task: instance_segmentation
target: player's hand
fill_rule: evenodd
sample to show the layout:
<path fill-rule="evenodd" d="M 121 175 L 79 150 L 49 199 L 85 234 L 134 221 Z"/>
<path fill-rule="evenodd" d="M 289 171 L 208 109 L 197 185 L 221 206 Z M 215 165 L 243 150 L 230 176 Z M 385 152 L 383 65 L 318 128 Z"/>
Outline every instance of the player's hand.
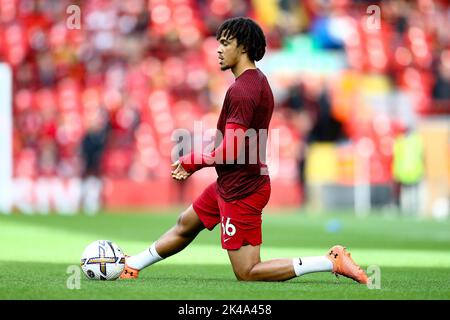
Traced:
<path fill-rule="evenodd" d="M 171 165 L 171 166 L 173 169 L 171 172 L 172 178 L 176 180 L 181 181 L 187 179 L 191 174 L 185 171 L 185 170 L 182 166 L 179 160 L 178 160 Z"/>

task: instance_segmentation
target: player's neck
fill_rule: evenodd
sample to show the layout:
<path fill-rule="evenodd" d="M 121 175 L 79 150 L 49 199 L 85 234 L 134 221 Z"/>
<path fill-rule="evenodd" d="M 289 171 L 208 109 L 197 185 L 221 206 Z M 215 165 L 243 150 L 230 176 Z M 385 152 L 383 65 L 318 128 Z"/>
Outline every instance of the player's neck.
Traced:
<path fill-rule="evenodd" d="M 246 59 L 240 61 L 231 69 L 235 77 L 236 78 L 237 78 L 244 72 L 249 69 L 256 69 L 256 67 L 255 63 Z"/>

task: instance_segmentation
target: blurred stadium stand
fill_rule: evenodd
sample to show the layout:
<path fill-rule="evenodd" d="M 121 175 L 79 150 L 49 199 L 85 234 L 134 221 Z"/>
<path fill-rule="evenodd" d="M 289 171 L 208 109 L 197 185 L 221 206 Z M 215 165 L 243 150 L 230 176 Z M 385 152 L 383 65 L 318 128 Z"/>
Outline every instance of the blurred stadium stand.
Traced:
<path fill-rule="evenodd" d="M 175 142 L 171 140 L 172 131 L 177 128 L 193 129 L 194 121 L 203 121 L 203 128 L 214 128 L 226 90 L 233 80 L 232 74 L 220 72 L 217 61 L 215 31 L 224 19 L 235 16 L 250 16 L 261 24 L 267 36 L 268 50 L 265 57 L 258 65 L 268 76 L 276 98 L 276 109 L 271 126 L 280 130 L 279 166 L 272 172 L 273 184 L 271 206 L 297 206 L 307 202 L 318 209 L 352 205 L 359 157 L 366 160 L 364 179 L 372 185 L 371 206 L 388 206 L 394 202 L 392 166 L 394 140 L 407 130 L 418 130 L 425 140 L 425 183 L 429 191 L 424 211 L 431 212 L 436 201 L 448 200 L 450 176 L 449 141 L 450 89 L 450 8 L 447 1 L 365 1 L 335 0 L 326 1 L 262 0 L 132 0 L 112 1 L 0 0 L 0 62 L 7 63 L 13 69 L 13 132 L 14 176 L 19 182 L 58 178 L 65 181 L 81 177 L 84 169 L 80 148 L 87 129 L 102 119 L 98 114 L 106 111 L 109 129 L 100 165 L 105 207 L 110 208 L 188 203 L 214 178 L 213 168 L 199 172 L 180 186 L 170 180 L 170 158 Z M 68 5 L 78 5 L 81 9 L 81 29 L 71 29 L 66 26 Z M 381 9 L 380 29 L 370 27 L 367 6 L 377 4 Z"/>

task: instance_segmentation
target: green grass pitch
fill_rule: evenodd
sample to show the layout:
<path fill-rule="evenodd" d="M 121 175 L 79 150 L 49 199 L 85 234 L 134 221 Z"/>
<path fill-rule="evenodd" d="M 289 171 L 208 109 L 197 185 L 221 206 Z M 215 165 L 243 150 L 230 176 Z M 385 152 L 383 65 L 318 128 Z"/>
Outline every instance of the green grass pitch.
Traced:
<path fill-rule="evenodd" d="M 167 209 L 151 215 L 129 212 L 93 216 L 21 215 L 0 215 L 0 299 L 162 299 L 166 300 L 219 299 L 233 300 L 280 299 L 284 300 L 323 299 L 450 299 L 450 221 L 439 222 L 415 218 L 398 217 L 375 213 L 363 219 L 348 213 L 318 214 L 314 215 L 292 210 L 269 211 L 263 215 L 263 232 L 262 259 L 303 256 L 322 255 L 334 244 L 342 244 L 346 246 L 356 261 L 364 268 L 374 264 L 380 268 L 381 289 L 371 289 L 345 278 L 336 279 L 331 273 L 310 274 L 284 282 L 269 283 L 265 282 L 240 282 L 235 279 L 225 251 L 221 249 L 219 227 L 209 233 L 206 229 L 182 252 L 142 271 L 139 280 L 91 281 L 84 277 L 79 268 L 80 256 L 85 246 L 94 240 L 107 239 L 114 241 L 128 254 L 134 254 L 143 250 L 176 222 L 178 209 Z M 67 272 L 72 264 L 81 274 L 80 289 L 69 289 L 73 274 Z"/>

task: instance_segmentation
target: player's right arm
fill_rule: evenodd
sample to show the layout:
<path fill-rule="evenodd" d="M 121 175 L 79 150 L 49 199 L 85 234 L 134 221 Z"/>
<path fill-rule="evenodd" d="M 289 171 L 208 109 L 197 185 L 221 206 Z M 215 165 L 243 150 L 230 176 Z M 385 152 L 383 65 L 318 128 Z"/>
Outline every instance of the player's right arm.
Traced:
<path fill-rule="evenodd" d="M 186 171 L 181 164 L 179 160 L 178 160 L 171 165 L 171 166 L 173 169 L 171 172 L 172 178 L 176 179 L 177 180 L 184 180 L 188 178 L 191 174 L 187 172 Z"/>
<path fill-rule="evenodd" d="M 210 153 L 197 154 L 193 152 L 181 158 L 179 162 L 181 168 L 177 167 L 175 174 L 179 173 L 182 167 L 186 173 L 191 174 L 205 167 L 210 167 L 219 164 L 233 163 L 239 157 L 244 141 L 243 135 L 240 135 L 237 131 L 245 132 L 247 128 L 239 124 L 233 123 L 227 123 L 225 129 L 225 136 L 221 144 Z M 234 143 L 227 143 L 233 138 Z"/>

